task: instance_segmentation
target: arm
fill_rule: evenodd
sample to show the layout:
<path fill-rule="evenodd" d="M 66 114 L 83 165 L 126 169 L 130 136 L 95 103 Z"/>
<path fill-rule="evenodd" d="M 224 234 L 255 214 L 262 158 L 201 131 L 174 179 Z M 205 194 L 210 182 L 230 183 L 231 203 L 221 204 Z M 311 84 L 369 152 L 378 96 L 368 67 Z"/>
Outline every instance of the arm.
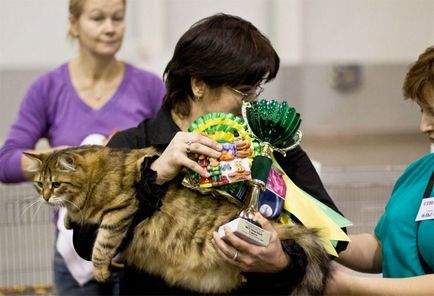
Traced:
<path fill-rule="evenodd" d="M 29 88 L 21 104 L 18 115 L 10 130 L 3 147 L 0 150 L 0 181 L 6 183 L 21 182 L 31 177 L 25 171 L 27 160 L 22 153 L 23 151 L 34 152 L 40 152 L 33 150 L 38 140 L 46 135 L 48 126 L 48 121 L 46 101 L 45 97 L 46 95 L 43 90 L 42 79 L 37 79 Z"/>
<path fill-rule="evenodd" d="M 381 245 L 377 238 L 371 234 L 366 233 L 362 234 L 352 235 L 350 237 L 351 240 L 346 250 L 340 252 L 339 257 L 335 260 L 347 267 L 360 272 L 373 273 L 381 273 L 382 268 L 382 264 Z"/>
<path fill-rule="evenodd" d="M 328 282 L 326 295 L 392 295 L 396 296 L 417 295 L 434 295 L 434 274 L 425 275 L 405 278 L 377 278 L 357 276 L 338 269 L 333 274 L 332 279 Z"/>

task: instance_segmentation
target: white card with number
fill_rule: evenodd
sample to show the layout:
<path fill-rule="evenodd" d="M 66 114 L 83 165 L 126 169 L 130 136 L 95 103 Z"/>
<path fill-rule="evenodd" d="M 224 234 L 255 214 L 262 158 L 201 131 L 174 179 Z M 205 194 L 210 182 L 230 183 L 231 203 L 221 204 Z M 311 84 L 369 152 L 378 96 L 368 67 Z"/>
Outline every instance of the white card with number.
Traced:
<path fill-rule="evenodd" d="M 429 197 L 431 198 L 426 198 L 422 199 L 422 201 L 417 215 L 416 220 L 417 221 L 427 220 L 434 219 L 434 197 Z"/>

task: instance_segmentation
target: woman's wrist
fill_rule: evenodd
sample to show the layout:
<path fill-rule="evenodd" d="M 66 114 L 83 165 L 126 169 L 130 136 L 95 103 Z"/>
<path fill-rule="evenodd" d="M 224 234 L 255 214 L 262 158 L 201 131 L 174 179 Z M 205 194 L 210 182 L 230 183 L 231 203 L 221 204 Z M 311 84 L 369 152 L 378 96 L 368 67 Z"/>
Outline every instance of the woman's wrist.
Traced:
<path fill-rule="evenodd" d="M 156 176 L 154 181 L 156 185 L 160 185 L 160 186 L 169 181 L 170 180 L 165 179 L 161 173 L 159 158 L 155 158 L 153 162 L 150 164 L 149 168 L 156 173 Z"/>
<path fill-rule="evenodd" d="M 289 268 L 291 268 L 292 263 L 290 255 L 286 252 L 284 248 L 282 246 L 282 251 L 278 261 L 279 263 L 277 267 L 277 272 L 281 272 Z"/>

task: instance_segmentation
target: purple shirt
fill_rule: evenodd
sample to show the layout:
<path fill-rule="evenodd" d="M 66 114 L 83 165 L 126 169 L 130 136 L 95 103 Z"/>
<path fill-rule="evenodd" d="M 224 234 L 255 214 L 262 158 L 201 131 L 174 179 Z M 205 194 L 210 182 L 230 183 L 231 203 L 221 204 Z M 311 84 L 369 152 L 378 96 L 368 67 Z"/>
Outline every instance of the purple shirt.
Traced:
<path fill-rule="evenodd" d="M 86 136 L 96 133 L 108 136 L 114 131 L 134 127 L 143 119 L 153 117 L 160 108 L 165 91 L 164 85 L 161 79 L 154 74 L 126 64 L 123 80 L 113 96 L 98 110 L 93 109 L 81 100 L 72 84 L 67 63 L 41 76 L 32 83 L 21 104 L 17 119 L 11 128 L 4 145 L 0 150 L 0 181 L 4 183 L 26 181 L 19 163 L 24 150 L 33 149 L 40 138 L 47 138 L 52 148 L 61 145 L 78 146 Z"/>

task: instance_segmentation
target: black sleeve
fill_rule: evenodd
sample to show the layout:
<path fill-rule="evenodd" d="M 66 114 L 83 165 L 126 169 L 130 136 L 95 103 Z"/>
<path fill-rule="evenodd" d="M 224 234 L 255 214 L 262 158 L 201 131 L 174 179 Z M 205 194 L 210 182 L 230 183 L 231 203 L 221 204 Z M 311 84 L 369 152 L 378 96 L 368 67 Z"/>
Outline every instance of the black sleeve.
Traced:
<path fill-rule="evenodd" d="M 298 186 L 305 191 L 318 200 L 342 215 L 332 199 L 327 192 L 319 176 L 307 154 L 299 145 L 298 147 L 290 151 L 284 156 L 279 153 L 273 153 L 276 159 L 290 179 Z M 336 247 L 338 253 L 346 249 L 348 242 L 339 241 Z M 342 230 L 347 233 L 346 227 Z"/>
<path fill-rule="evenodd" d="M 73 242 L 74 248 L 78 255 L 82 258 L 86 260 L 91 261 L 93 246 L 95 242 L 99 225 L 93 224 L 75 224 L 75 223 L 71 225 L 73 230 Z"/>

